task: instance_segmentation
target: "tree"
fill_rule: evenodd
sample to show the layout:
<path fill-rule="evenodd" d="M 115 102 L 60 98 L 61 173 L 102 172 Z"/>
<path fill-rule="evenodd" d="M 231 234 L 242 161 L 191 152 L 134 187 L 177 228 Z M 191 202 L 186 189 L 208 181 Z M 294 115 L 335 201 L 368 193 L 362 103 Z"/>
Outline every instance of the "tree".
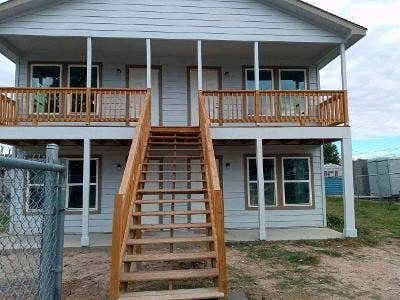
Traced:
<path fill-rule="evenodd" d="M 333 143 L 326 143 L 328 144 L 324 144 L 324 160 L 325 164 L 335 164 L 339 165 L 341 164 L 341 160 L 339 154 L 339 152 L 337 146 Z"/>

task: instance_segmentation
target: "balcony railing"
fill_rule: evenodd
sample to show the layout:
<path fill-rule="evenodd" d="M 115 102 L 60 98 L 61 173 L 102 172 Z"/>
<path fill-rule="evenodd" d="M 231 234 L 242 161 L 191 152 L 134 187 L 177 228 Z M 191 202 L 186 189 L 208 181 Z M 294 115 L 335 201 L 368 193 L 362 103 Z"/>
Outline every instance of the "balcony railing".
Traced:
<path fill-rule="evenodd" d="M 55 122 L 61 123 L 82 122 L 88 125 L 93 122 L 124 122 L 128 125 L 132 122 L 137 122 L 141 112 L 146 95 L 150 92 L 146 89 L 119 89 L 97 88 L 88 89 L 84 88 L 0 88 L 0 125 L 7 126 L 11 126 L 20 123 L 30 122 L 34 124 L 42 123 Z"/>
<path fill-rule="evenodd" d="M 199 96 L 201 101 L 205 103 L 211 123 L 222 125 L 228 123 L 275 123 L 279 124 L 288 123 L 294 123 L 302 125 L 327 126 L 348 125 L 348 116 L 347 91 L 202 91 Z"/>

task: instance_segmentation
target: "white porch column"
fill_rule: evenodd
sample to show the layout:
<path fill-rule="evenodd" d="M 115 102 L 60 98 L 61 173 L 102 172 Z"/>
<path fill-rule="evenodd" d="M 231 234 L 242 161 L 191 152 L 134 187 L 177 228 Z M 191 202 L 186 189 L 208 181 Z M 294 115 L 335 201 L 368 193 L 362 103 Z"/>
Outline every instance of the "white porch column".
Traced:
<path fill-rule="evenodd" d="M 82 225 L 81 246 L 86 247 L 90 245 L 89 234 L 89 210 L 90 188 L 90 171 L 91 143 L 90 139 L 85 138 L 84 141 L 83 169 L 83 194 L 82 217 Z"/>
<path fill-rule="evenodd" d="M 343 189 L 344 223 L 344 229 L 343 233 L 344 237 L 357 237 L 357 231 L 355 225 L 355 216 L 354 197 L 353 174 L 352 148 L 351 138 L 342 139 L 341 144 L 343 176 Z"/>
<path fill-rule="evenodd" d="M 258 91 L 260 90 L 259 73 L 260 68 L 259 67 L 259 42 L 254 42 L 254 72 L 255 86 L 255 90 Z"/>
<path fill-rule="evenodd" d="M 86 87 L 89 88 L 91 88 L 92 84 L 92 39 L 91 37 L 87 37 L 87 79 L 87 83 Z"/>
<path fill-rule="evenodd" d="M 202 42 L 203 41 L 199 40 L 197 42 L 197 48 L 198 66 L 198 90 L 201 91 L 203 90 L 203 82 L 202 57 Z"/>
<path fill-rule="evenodd" d="M 347 75 L 346 56 L 346 49 L 345 44 L 341 44 L 340 46 L 341 62 L 341 68 L 342 86 L 342 90 L 346 90 L 348 89 L 347 82 Z"/>
<path fill-rule="evenodd" d="M 147 77 L 146 81 L 147 85 L 147 88 L 150 89 L 152 88 L 152 66 L 151 47 L 151 41 L 150 39 L 146 39 L 146 71 Z"/>
<path fill-rule="evenodd" d="M 265 218 L 266 214 L 265 205 L 264 182 L 263 158 L 263 148 L 262 139 L 257 139 L 256 148 L 257 173 L 258 185 L 258 199 L 259 221 L 259 236 L 260 240 L 266 240 L 266 222 Z"/>

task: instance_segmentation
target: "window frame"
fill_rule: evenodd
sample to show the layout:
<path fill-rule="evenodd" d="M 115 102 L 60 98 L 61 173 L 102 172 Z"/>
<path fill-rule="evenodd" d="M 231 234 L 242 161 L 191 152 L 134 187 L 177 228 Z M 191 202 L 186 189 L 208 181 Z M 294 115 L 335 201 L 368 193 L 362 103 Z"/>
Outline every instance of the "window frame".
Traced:
<path fill-rule="evenodd" d="M 30 208 L 29 204 L 30 202 L 30 187 L 42 187 L 44 190 L 45 186 L 45 183 L 39 183 L 33 184 L 35 183 L 30 183 L 30 170 L 27 170 L 26 173 L 26 177 L 25 175 L 26 182 L 25 203 L 25 211 L 30 214 L 39 213 L 43 210 L 42 209 L 38 209 Z M 43 171 L 41 172 L 46 172 L 44 171 Z"/>
<path fill-rule="evenodd" d="M 81 183 L 74 183 L 70 184 L 68 181 L 69 174 L 70 170 L 70 161 L 82 161 L 82 164 L 84 159 L 82 158 L 65 158 L 66 171 L 65 184 L 66 185 L 65 206 L 66 211 L 71 212 L 82 212 L 84 208 L 70 208 L 68 204 L 69 200 L 69 187 L 74 186 L 82 186 L 83 189 L 83 182 Z M 98 212 L 99 210 L 99 181 L 100 163 L 100 159 L 98 158 L 91 158 L 90 161 L 96 161 L 96 182 L 94 183 L 90 183 L 90 186 L 96 185 L 96 189 L 95 208 L 90 208 L 89 206 L 89 211 L 92 212 Z"/>
<path fill-rule="evenodd" d="M 270 71 L 271 75 L 272 83 L 272 89 L 266 91 L 273 91 L 275 89 L 274 74 L 274 69 L 272 68 L 267 68 L 261 67 L 260 66 L 259 71 Z M 247 84 L 248 80 L 247 79 L 247 71 L 252 70 L 254 73 L 254 67 L 245 67 L 244 70 L 244 86 L 245 90 L 249 90 Z"/>
<path fill-rule="evenodd" d="M 302 71 L 304 73 L 305 83 L 305 87 L 304 91 L 306 91 L 308 90 L 308 84 L 307 69 L 303 68 L 297 68 L 299 69 L 293 68 L 280 68 L 279 70 L 278 68 L 279 76 L 279 88 L 280 92 L 282 89 L 282 84 L 281 86 L 282 80 L 282 75 L 281 77 L 282 71 Z M 303 91 L 304 90 L 297 90 L 299 91 Z"/>
<path fill-rule="evenodd" d="M 257 158 L 254 156 L 246 156 L 246 183 L 247 195 L 246 204 L 248 209 L 254 209 L 259 207 L 259 205 L 251 205 L 250 200 L 250 183 L 257 183 L 257 190 L 258 188 L 258 180 L 254 181 L 255 180 L 250 180 L 249 175 L 250 175 L 249 168 L 249 162 L 251 159 L 255 159 L 257 163 Z M 276 161 L 277 163 L 277 158 L 275 157 L 263 157 L 263 160 L 273 160 L 274 162 L 274 176 L 275 180 L 265 180 L 264 178 L 264 184 L 267 183 L 274 183 L 274 187 L 275 193 L 274 192 L 275 205 L 265 205 L 265 208 L 274 208 L 278 207 L 278 187 L 277 166 Z"/>
<path fill-rule="evenodd" d="M 60 83 L 58 87 L 53 87 L 56 88 L 62 88 L 63 84 L 63 64 L 59 63 L 33 63 L 29 65 L 30 69 L 29 82 L 29 86 L 34 89 L 40 87 L 33 87 L 33 68 L 42 66 L 47 67 L 59 67 L 60 71 Z M 29 99 L 29 114 L 32 115 L 32 114 L 39 115 L 49 114 L 48 112 L 35 112 L 34 109 L 34 101 L 32 101 L 33 97 L 33 94 L 30 94 Z M 63 112 L 61 112 L 62 108 L 60 108 L 58 112 L 53 113 L 49 113 L 54 115 L 59 115 Z"/>
<path fill-rule="evenodd" d="M 304 156 L 284 156 L 282 157 L 281 157 L 282 189 L 282 193 L 283 207 L 313 207 L 313 199 L 312 180 L 313 180 L 311 164 L 312 162 L 310 157 Z M 306 159 L 308 162 L 309 175 L 309 179 L 307 180 L 285 180 L 285 176 L 284 163 L 285 159 L 291 159 L 295 160 Z M 308 183 L 309 187 L 309 203 L 305 204 L 287 204 L 286 202 L 285 189 L 285 183 Z"/>

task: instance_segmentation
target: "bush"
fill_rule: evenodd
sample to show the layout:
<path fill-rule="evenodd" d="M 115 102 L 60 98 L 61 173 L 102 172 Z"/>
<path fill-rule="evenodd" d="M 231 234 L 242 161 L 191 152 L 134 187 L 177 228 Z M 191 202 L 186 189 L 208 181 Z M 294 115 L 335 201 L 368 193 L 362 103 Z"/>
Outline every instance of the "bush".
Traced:
<path fill-rule="evenodd" d="M 327 223 L 328 227 L 332 229 L 337 231 L 342 232 L 344 227 L 344 221 L 343 217 L 327 213 Z"/>

